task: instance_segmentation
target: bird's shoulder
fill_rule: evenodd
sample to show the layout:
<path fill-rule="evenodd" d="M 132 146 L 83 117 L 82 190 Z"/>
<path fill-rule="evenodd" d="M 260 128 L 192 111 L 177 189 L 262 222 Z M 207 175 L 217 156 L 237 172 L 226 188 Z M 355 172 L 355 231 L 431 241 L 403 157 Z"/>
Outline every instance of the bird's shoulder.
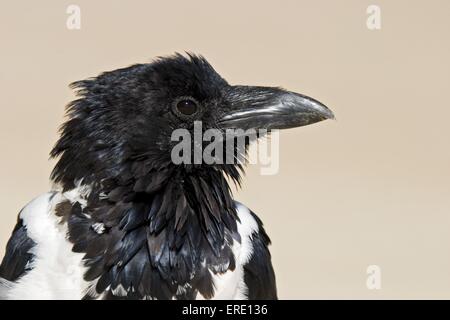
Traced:
<path fill-rule="evenodd" d="M 236 202 L 236 207 L 239 219 L 238 226 L 238 230 L 242 238 L 240 254 L 239 255 L 244 271 L 244 281 L 247 288 L 247 298 L 252 300 L 257 299 L 277 299 L 276 282 L 269 249 L 271 243 L 270 239 L 265 230 L 261 219 L 252 211 L 241 203 Z"/>
<path fill-rule="evenodd" d="M 36 245 L 39 238 L 45 230 L 41 229 L 42 218 L 48 216 L 51 201 L 55 195 L 54 191 L 38 196 L 22 208 L 18 215 L 16 224 L 7 243 L 4 257 L 0 265 L 0 277 L 4 283 L 16 281 L 26 273 L 32 269 L 32 262 L 34 258 L 33 250 Z"/>
<path fill-rule="evenodd" d="M 57 295 L 62 298 L 77 299 L 81 296 L 79 292 L 82 285 L 79 275 L 81 268 L 73 268 L 81 263 L 82 255 L 71 252 L 71 244 L 66 240 L 67 228 L 61 223 L 62 219 L 55 214 L 58 204 L 65 202 L 71 195 L 58 191 L 53 191 L 41 195 L 35 198 L 20 211 L 17 223 L 8 242 L 3 260 L 0 269 L 0 297 L 11 299 L 51 299 L 56 297 L 53 288 L 57 287 L 64 281 L 64 291 L 58 291 Z M 74 284 L 69 286 L 69 282 Z"/>

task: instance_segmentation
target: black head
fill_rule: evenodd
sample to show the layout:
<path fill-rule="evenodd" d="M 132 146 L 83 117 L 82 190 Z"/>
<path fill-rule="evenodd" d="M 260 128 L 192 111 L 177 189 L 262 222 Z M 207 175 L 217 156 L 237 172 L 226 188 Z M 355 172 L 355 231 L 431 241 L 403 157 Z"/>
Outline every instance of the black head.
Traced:
<path fill-rule="evenodd" d="M 229 128 L 248 129 L 254 128 L 281 129 L 306 125 L 333 117 L 331 111 L 314 99 L 277 88 L 242 86 L 231 86 L 221 77 L 203 57 L 190 54 L 186 56 L 178 54 L 165 58 L 160 58 L 149 64 L 140 64 L 104 73 L 95 78 L 73 83 L 72 87 L 78 90 L 79 99 L 72 102 L 68 107 L 68 121 L 62 126 L 62 136 L 51 153 L 52 157 L 61 156 L 52 174 L 54 181 L 61 183 L 65 189 L 70 189 L 77 181 L 82 180 L 86 183 L 93 183 L 114 177 L 128 178 L 135 163 L 145 164 L 146 169 L 163 169 L 171 166 L 171 151 L 175 143 L 171 138 L 173 131 L 181 128 L 193 131 L 194 121 L 201 121 L 203 130 L 214 128 L 224 131 Z M 228 174 L 237 179 L 239 175 L 234 166 L 220 166 L 228 170 Z M 192 166 L 182 165 L 178 168 L 193 170 Z"/>
<path fill-rule="evenodd" d="M 119 287 L 126 288 L 131 296 L 140 298 L 149 296 L 167 300 L 178 295 L 178 286 L 188 284 L 190 289 L 177 298 L 193 298 L 199 291 L 205 298 L 212 297 L 214 289 L 211 273 L 222 273 L 235 268 L 235 258 L 230 244 L 241 241 L 237 228 L 238 218 L 234 201 L 224 174 L 235 180 L 239 179 L 239 163 L 226 165 L 173 163 L 171 155 L 175 143 L 171 138 L 175 129 L 195 130 L 195 124 L 201 120 L 202 130 L 215 129 L 223 132 L 230 128 L 243 129 L 279 129 L 305 125 L 333 117 L 331 111 L 315 100 L 277 88 L 241 86 L 231 86 L 217 74 L 203 57 L 175 55 L 167 58 L 161 58 L 149 64 L 142 64 L 101 74 L 95 78 L 74 83 L 80 98 L 68 106 L 68 121 L 62 126 L 62 134 L 51 154 L 59 159 L 51 177 L 66 190 L 71 189 L 79 182 L 91 186 L 85 207 L 78 203 L 58 207 L 55 213 L 68 223 L 68 238 L 74 245 L 72 251 L 85 253 L 84 258 L 88 271 L 84 275 L 85 281 L 93 281 L 97 279 L 94 296 Z M 106 229 L 99 234 L 91 226 L 100 223 Z"/>

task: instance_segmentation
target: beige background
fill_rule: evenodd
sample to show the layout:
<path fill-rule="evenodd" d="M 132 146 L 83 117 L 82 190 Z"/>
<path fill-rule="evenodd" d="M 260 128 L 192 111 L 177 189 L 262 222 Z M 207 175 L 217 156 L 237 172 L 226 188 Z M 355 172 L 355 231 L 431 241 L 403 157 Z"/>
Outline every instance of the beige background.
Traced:
<path fill-rule="evenodd" d="M 273 176 L 260 176 L 258 166 L 250 166 L 241 191 L 235 197 L 260 214 L 273 241 L 272 252 L 281 298 L 450 298 L 450 150 L 449 146 L 450 92 L 450 2 L 446 0 L 422 1 L 367 1 L 363 0 L 331 1 L 164 1 L 8 1 L 2 0 L 0 15 L 0 148 L 1 152 L 0 181 L 1 212 L 0 243 L 2 254 L 20 208 L 33 197 L 49 189 L 48 176 L 54 163 L 48 160 L 48 153 L 57 138 L 57 129 L 63 118 L 64 107 L 74 96 L 67 86 L 70 82 L 133 63 L 149 61 L 152 57 L 187 50 L 203 54 L 228 81 L 235 84 L 278 85 L 319 98 L 335 111 L 338 121 L 327 121 L 313 126 L 286 131 L 281 134 L 280 173 Z M 382 8 L 382 30 L 373 32 L 366 28 L 366 7 L 374 2 Z M 80 5 L 82 12 L 82 28 L 78 31 L 66 30 L 66 6 L 72 3 Z M 373 263 L 382 268 L 382 289 L 373 291 L 366 289 L 366 267 Z"/>

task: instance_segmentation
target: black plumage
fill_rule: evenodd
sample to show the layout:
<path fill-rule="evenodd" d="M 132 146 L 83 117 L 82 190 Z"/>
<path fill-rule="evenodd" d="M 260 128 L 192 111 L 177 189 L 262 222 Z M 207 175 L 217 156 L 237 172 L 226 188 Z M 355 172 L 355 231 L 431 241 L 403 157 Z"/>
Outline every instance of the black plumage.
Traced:
<path fill-rule="evenodd" d="M 31 263 L 34 257 L 31 251 L 35 244 L 33 240 L 28 236 L 26 228 L 23 224 L 23 220 L 19 218 L 11 236 L 7 244 L 5 257 L 0 265 L 0 277 L 10 281 L 16 281 L 26 272 L 31 269 Z"/>
<path fill-rule="evenodd" d="M 219 193 L 210 192 L 207 182 L 221 186 L 228 186 L 221 171 L 216 168 L 206 169 L 189 166 L 180 170 L 171 164 L 169 152 L 164 152 L 170 132 L 180 124 L 163 112 L 167 102 L 188 90 L 190 95 L 201 101 L 208 99 L 220 99 L 219 93 L 226 83 L 203 58 L 193 56 L 189 59 L 179 55 L 169 59 L 162 59 L 150 65 L 138 65 L 104 74 L 94 79 L 74 83 L 81 97 L 68 107 L 70 119 L 62 128 L 62 136 L 52 152 L 52 156 L 60 156 L 52 176 L 56 182 L 60 182 L 66 191 L 74 187 L 74 180 L 94 185 L 87 207 L 74 206 L 69 214 L 69 240 L 74 243 L 74 252 L 86 252 L 85 263 L 89 268 L 84 279 L 91 281 L 97 279 L 96 291 L 99 295 L 108 288 L 112 293 L 120 286 L 133 289 L 140 297 L 151 296 L 161 299 L 169 299 L 176 295 L 178 287 L 190 284 L 190 290 L 212 298 L 213 289 L 208 268 L 224 273 L 235 264 L 231 249 L 224 243 L 236 235 L 236 214 L 229 188 L 221 188 Z M 221 167 L 231 178 L 240 179 L 235 166 Z M 97 223 L 105 224 L 106 229 L 103 234 L 97 234 L 90 226 Z M 108 195 L 107 199 L 100 200 L 100 192 Z M 143 274 L 152 275 L 149 279 L 143 279 Z M 200 266 L 203 260 L 207 260 L 205 267 Z M 222 221 L 222 216 L 227 222 L 226 226 Z"/>
<path fill-rule="evenodd" d="M 50 178 L 62 187 L 62 193 L 81 187 L 89 191 L 78 192 L 78 199 L 61 200 L 54 208 L 61 225 L 67 226 L 67 238 L 72 245 L 72 252 L 83 253 L 83 263 L 86 268 L 83 277 L 91 286 L 84 296 L 85 299 L 142 299 L 146 298 L 167 299 L 193 299 L 199 295 L 208 299 L 214 297 L 216 288 L 213 278 L 242 267 L 250 299 L 276 299 L 275 278 L 268 249 L 270 241 L 260 220 L 252 213 L 259 229 L 250 235 L 252 256 L 245 266 L 239 266 L 233 249 L 234 243 L 243 244 L 242 234 L 238 231 L 239 215 L 229 185 L 229 179 L 239 186 L 247 148 L 252 139 L 246 139 L 243 147 L 236 144 L 232 151 L 233 163 L 196 163 L 194 155 L 190 155 L 191 162 L 174 163 L 170 153 L 176 143 L 170 139 L 175 129 L 185 129 L 192 133 L 195 121 L 202 121 L 203 130 L 216 129 L 224 136 L 227 129 L 282 129 L 314 123 L 332 117 L 331 111 L 314 99 L 278 88 L 241 86 L 230 86 L 203 57 L 190 54 L 186 56 L 178 54 L 146 64 L 139 64 L 105 73 L 90 79 L 76 82 L 71 86 L 77 90 L 78 99 L 69 104 L 67 111 L 68 119 L 61 129 L 61 136 L 50 154 L 58 160 Z M 20 221 L 7 247 L 7 255 L 0 268 L 0 276 L 13 282 L 24 273 L 33 257 L 29 251 L 34 245 Z M 198 144 L 192 143 L 192 149 L 198 148 Z M 224 146 L 222 152 L 229 152 Z"/>
<path fill-rule="evenodd" d="M 271 255 L 268 249 L 270 244 L 270 240 L 263 227 L 262 221 L 252 212 L 251 213 L 257 222 L 260 228 L 260 232 L 252 235 L 252 241 L 254 248 L 253 254 L 248 264 L 244 266 L 245 273 L 244 274 L 244 280 L 248 289 L 247 296 L 249 300 L 270 300 L 277 299 L 276 282 L 274 271 L 271 263 L 267 263 L 271 260 Z"/>

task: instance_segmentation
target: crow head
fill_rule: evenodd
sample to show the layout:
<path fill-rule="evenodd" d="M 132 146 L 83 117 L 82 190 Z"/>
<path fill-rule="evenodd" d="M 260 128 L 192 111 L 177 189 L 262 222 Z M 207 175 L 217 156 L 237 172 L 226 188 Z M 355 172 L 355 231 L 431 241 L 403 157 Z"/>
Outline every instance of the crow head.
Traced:
<path fill-rule="evenodd" d="M 237 86 L 228 84 L 203 57 L 190 54 L 186 56 L 178 54 L 165 58 L 160 58 L 150 64 L 140 64 L 102 74 L 95 78 L 73 83 L 72 87 L 78 90 L 79 99 L 72 102 L 68 107 L 68 120 L 62 128 L 62 135 L 51 154 L 60 158 L 53 172 L 53 180 L 61 183 L 66 190 L 72 188 L 76 182 L 81 180 L 85 183 L 98 183 L 111 178 L 123 180 L 130 179 L 146 171 L 176 168 L 185 171 L 190 171 L 205 168 L 205 164 L 194 166 L 184 163 L 175 167 L 171 160 L 171 152 L 175 143 L 171 138 L 175 129 L 185 129 L 192 133 L 195 122 L 201 122 L 202 130 L 215 129 L 224 132 L 228 129 L 282 129 L 303 126 L 327 119 L 333 118 L 333 113 L 318 101 L 303 95 L 271 87 Z M 236 165 L 214 167 L 224 169 L 233 179 L 238 179 L 239 175 Z"/>
<path fill-rule="evenodd" d="M 85 281 L 96 281 L 96 294 L 114 289 L 136 287 L 128 292 L 140 298 L 150 296 L 159 299 L 170 299 L 178 294 L 178 287 L 190 288 L 180 298 L 194 298 L 199 291 L 205 298 L 212 298 L 214 291 L 211 271 L 216 274 L 235 269 L 236 263 L 231 244 L 241 241 L 237 226 L 238 217 L 235 205 L 225 174 L 238 182 L 241 164 L 173 163 L 172 151 L 177 144 L 171 136 L 178 129 L 195 135 L 196 123 L 201 122 L 202 132 L 212 128 L 221 133 L 234 129 L 282 129 L 306 125 L 333 117 L 331 111 L 314 99 L 277 88 L 232 86 L 219 76 L 203 57 L 175 55 L 152 62 L 104 73 L 95 78 L 73 83 L 80 97 L 68 106 L 68 121 L 63 125 L 61 137 L 50 154 L 59 159 L 52 174 L 54 181 L 61 184 L 64 190 L 70 190 L 78 184 L 89 186 L 89 194 L 79 193 L 86 198 L 85 206 L 78 203 L 61 206 L 55 212 L 64 221 L 68 221 L 68 239 L 74 243 L 73 251 L 85 253 L 84 260 L 89 269 L 84 276 Z M 91 226 L 101 224 L 104 228 L 100 235 Z M 198 147 L 194 138 L 193 147 Z"/>

